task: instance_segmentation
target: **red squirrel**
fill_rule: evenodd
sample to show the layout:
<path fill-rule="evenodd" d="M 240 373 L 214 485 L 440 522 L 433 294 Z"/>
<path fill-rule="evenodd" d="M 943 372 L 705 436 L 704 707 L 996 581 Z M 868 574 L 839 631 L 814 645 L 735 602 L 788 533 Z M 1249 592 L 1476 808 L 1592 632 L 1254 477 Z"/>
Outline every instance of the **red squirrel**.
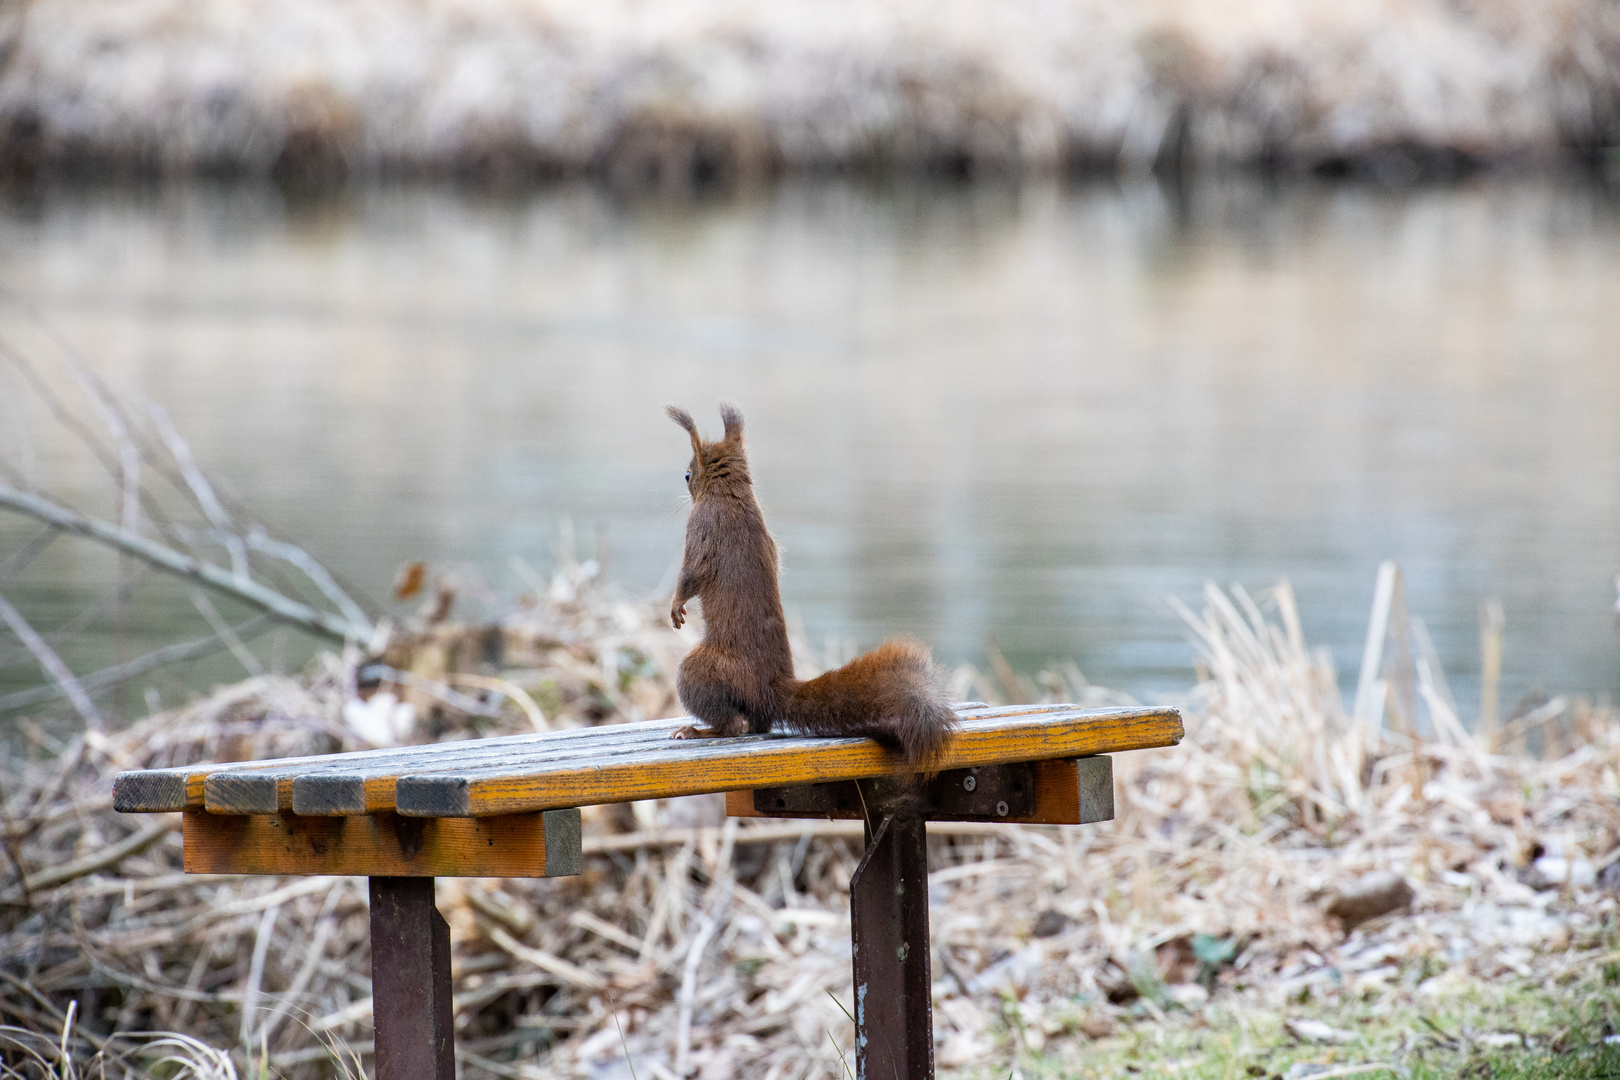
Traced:
<path fill-rule="evenodd" d="M 959 719 L 948 705 L 942 679 L 926 646 L 907 638 L 893 639 L 844 666 L 810 680 L 796 680 L 779 590 L 777 550 L 754 494 L 743 442 L 743 417 L 735 406 L 722 402 L 723 440 L 703 441 L 690 414 L 672 405 L 665 410 L 688 433 L 694 453 L 685 480 L 692 500 L 681 569 L 671 605 L 671 622 L 678 630 L 685 622 L 685 603 L 695 596 L 702 600 L 706 634 L 680 663 L 676 688 L 683 706 L 708 728 L 682 727 L 674 738 L 733 736 L 782 728 L 819 736 L 866 736 L 901 752 L 908 766 L 931 772 Z"/>

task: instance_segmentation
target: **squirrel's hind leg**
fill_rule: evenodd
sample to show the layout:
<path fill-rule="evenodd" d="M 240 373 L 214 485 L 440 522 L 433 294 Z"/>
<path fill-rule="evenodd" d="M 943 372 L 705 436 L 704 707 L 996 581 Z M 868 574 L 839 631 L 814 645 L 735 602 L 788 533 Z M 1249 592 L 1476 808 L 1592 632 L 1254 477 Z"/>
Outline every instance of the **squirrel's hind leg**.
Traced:
<path fill-rule="evenodd" d="M 723 673 L 725 667 L 724 658 L 700 645 L 692 650 L 680 664 L 677 679 L 678 697 L 691 715 L 704 723 L 707 727 L 685 726 L 672 733 L 672 738 L 680 739 L 739 736 L 748 733 L 751 724 L 739 707 L 739 703 Z"/>

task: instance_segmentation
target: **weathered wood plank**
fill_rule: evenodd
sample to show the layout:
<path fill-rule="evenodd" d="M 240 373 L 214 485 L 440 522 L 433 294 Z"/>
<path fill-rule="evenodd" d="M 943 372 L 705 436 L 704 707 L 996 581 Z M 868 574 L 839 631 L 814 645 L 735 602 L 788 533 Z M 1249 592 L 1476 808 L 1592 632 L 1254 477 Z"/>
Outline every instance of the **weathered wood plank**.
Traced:
<path fill-rule="evenodd" d="M 577 808 L 497 817 L 432 819 L 406 818 L 390 813 L 343 818 L 327 817 L 307 818 L 289 814 L 253 815 L 218 815 L 196 810 L 184 813 L 184 869 L 189 873 L 395 876 L 547 877 L 578 874 L 582 864 L 581 824 Z"/>
<path fill-rule="evenodd" d="M 287 769 L 257 769 L 248 773 L 225 771 L 211 773 L 204 782 L 205 808 L 214 813 L 268 813 L 280 810 L 306 815 L 338 815 L 394 809 L 394 782 L 403 770 L 399 760 L 382 757 L 341 763 L 318 762 Z M 496 745 L 490 740 L 439 746 L 439 754 L 414 756 L 409 763 L 428 772 L 448 771 L 467 775 L 481 769 L 501 770 L 531 762 L 553 763 L 566 760 L 638 753 L 650 745 L 666 745 L 679 722 L 665 721 L 649 724 L 608 725 L 559 733 L 562 737 Z"/>
<path fill-rule="evenodd" d="M 302 815 L 337 815 L 394 809 L 394 783 L 401 771 L 397 763 L 376 768 L 361 769 L 351 765 L 340 771 L 302 769 L 290 776 L 277 775 L 282 808 Z M 674 726 L 658 726 L 609 738 L 558 740 L 521 747 L 462 754 L 441 761 L 436 758 L 427 761 L 431 766 L 470 770 L 537 758 L 556 761 L 629 753 L 668 743 Z M 222 809 L 210 797 L 207 808 L 216 812 L 242 812 Z"/>
<path fill-rule="evenodd" d="M 659 731 L 665 734 L 694 722 L 690 716 L 511 736 L 445 744 L 421 744 L 403 747 L 289 758 L 193 765 L 153 770 L 130 770 L 117 774 L 114 784 L 115 810 L 131 813 L 167 812 L 208 807 L 207 778 L 225 771 L 239 777 L 250 774 L 275 773 L 277 782 L 277 806 L 282 810 L 292 809 L 292 788 L 281 783 L 284 778 L 321 773 L 365 776 L 368 780 L 391 779 L 427 759 L 437 764 L 448 754 L 473 754 L 480 760 L 498 758 L 516 748 L 578 739 L 616 741 L 635 737 L 637 733 Z M 992 708 L 976 702 L 956 706 L 963 716 L 1014 715 L 1045 707 L 1017 706 Z M 242 799 L 243 812 L 269 812 L 251 808 L 270 806 L 263 784 L 248 783 L 233 797 Z M 381 799 L 368 799 L 368 813 L 387 808 L 392 803 Z M 223 793 L 218 804 L 218 812 L 232 812 Z"/>
<path fill-rule="evenodd" d="M 180 774 L 186 778 L 185 807 L 193 810 L 207 806 L 207 780 L 217 776 L 254 777 L 260 784 L 247 779 L 239 794 L 247 806 L 269 805 L 262 781 L 274 777 L 277 786 L 304 774 L 347 771 L 398 772 L 425 762 L 466 755 L 469 761 L 489 761 L 531 745 L 565 745 L 579 739 L 588 742 L 616 742 L 648 732 L 663 732 L 664 737 L 682 724 L 679 718 L 662 721 L 639 721 L 634 724 L 605 724 L 600 727 L 574 727 L 556 732 L 538 732 L 449 743 L 421 743 L 411 746 L 391 746 L 385 750 L 355 750 L 337 755 L 307 756 L 303 758 L 265 758 L 258 761 L 236 761 L 177 769 L 163 769 L 168 774 Z M 214 813 L 268 813 L 257 810 L 230 811 L 230 801 L 239 795 L 227 795 L 227 788 L 220 793 Z M 292 804 L 292 789 L 279 790 L 278 806 L 286 811 Z M 140 774 L 119 774 L 123 776 L 144 776 Z"/>
<path fill-rule="evenodd" d="M 640 756 L 664 751 L 689 757 L 702 757 L 749 754 L 753 746 L 769 742 L 780 742 L 804 749 L 826 745 L 835 740 L 790 732 L 773 732 L 768 734 L 739 736 L 725 739 L 704 739 L 686 742 L 654 740 L 633 743 L 624 742 L 580 748 L 586 752 L 563 757 L 548 747 L 523 747 L 480 764 L 466 765 L 436 760 L 421 768 L 398 774 L 419 778 L 445 776 L 472 779 L 523 772 L 552 770 L 565 761 L 573 760 L 580 764 L 607 764 L 628 754 Z M 993 715 L 969 715 L 962 721 L 961 731 L 998 730 L 1034 717 L 1051 716 L 1085 717 L 1095 712 L 1070 705 L 1024 706 L 1019 711 L 999 710 Z"/>
<path fill-rule="evenodd" d="M 186 795 L 191 801 L 185 806 L 164 805 L 127 813 L 159 813 L 203 807 L 203 779 L 217 771 L 252 772 L 261 769 L 300 769 L 306 767 L 380 766 L 385 763 L 404 763 L 423 756 L 436 756 L 462 746 L 482 746 L 486 748 L 504 748 L 563 738 L 598 738 L 604 733 L 651 729 L 673 730 L 692 721 L 689 717 L 673 717 L 660 721 L 636 721 L 631 724 L 604 724 L 597 727 L 572 727 L 554 732 L 531 732 L 450 743 L 418 743 L 408 746 L 388 746 L 379 750 L 350 750 L 332 755 L 307 755 L 302 758 L 260 758 L 255 761 L 223 761 L 162 769 L 133 769 L 120 773 L 113 781 L 114 798 L 121 788 L 131 793 L 131 800 L 161 781 L 172 785 L 171 777 L 176 777 L 186 783 Z"/>
<path fill-rule="evenodd" d="M 746 737 L 738 740 L 705 740 L 594 760 L 516 763 L 508 767 L 467 772 L 401 776 L 396 786 L 396 805 L 400 814 L 427 817 L 516 813 L 567 805 L 585 805 L 902 773 L 905 766 L 900 756 L 867 739 L 781 738 Z M 1174 709 L 1146 708 L 1061 712 L 962 724 L 939 763 L 942 770 L 996 763 L 1078 757 L 1173 745 L 1184 735 L 1180 717 Z"/>
<path fill-rule="evenodd" d="M 582 737 L 560 738 L 518 745 L 486 746 L 474 742 L 439 745 L 437 755 L 420 755 L 408 760 L 329 762 L 239 772 L 227 769 L 210 773 L 204 780 L 205 809 L 215 813 L 270 813 L 279 810 L 303 814 L 367 813 L 393 809 L 393 779 L 404 769 L 438 766 L 472 769 L 541 756 L 549 760 L 631 751 L 639 746 L 665 744 L 677 725 L 665 723 L 647 727 L 615 725 L 579 730 Z"/>
<path fill-rule="evenodd" d="M 114 810 L 124 813 L 168 812 L 183 809 L 186 805 L 186 789 L 187 773 L 182 770 L 144 770 L 121 772 L 114 777 Z"/>

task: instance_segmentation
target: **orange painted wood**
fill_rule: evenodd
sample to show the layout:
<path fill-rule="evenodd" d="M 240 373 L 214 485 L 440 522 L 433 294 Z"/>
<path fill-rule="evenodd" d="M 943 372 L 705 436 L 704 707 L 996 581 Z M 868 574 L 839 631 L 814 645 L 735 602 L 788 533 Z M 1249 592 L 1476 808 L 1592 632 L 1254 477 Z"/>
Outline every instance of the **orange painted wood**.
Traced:
<path fill-rule="evenodd" d="M 435 753 L 400 758 L 381 751 L 378 758 L 277 767 L 273 761 L 268 767 L 248 771 L 228 769 L 211 772 L 204 781 L 204 807 L 214 813 L 270 813 L 278 810 L 313 816 L 336 816 L 394 810 L 394 782 L 402 771 L 442 768 L 469 770 L 537 759 L 552 761 L 596 757 L 630 751 L 638 747 L 667 745 L 678 723 L 663 720 L 653 725 L 611 725 L 553 733 L 551 739 L 524 736 L 521 743 L 492 739 L 438 745 Z"/>
<path fill-rule="evenodd" d="M 250 815 L 294 811 L 306 816 L 348 816 L 394 810 L 410 817 L 481 817 L 766 786 L 783 786 L 902 773 L 905 767 L 899 756 L 867 739 L 775 735 L 677 741 L 666 736 L 684 721 L 673 719 L 540 734 L 318 757 L 122 773 L 115 786 L 115 807 L 126 812 L 205 807 L 219 814 Z M 1066 705 L 966 709 L 939 765 L 941 769 L 1076 757 L 1174 745 L 1184 734 L 1178 713 L 1168 708 L 1088 710 Z"/>
<path fill-rule="evenodd" d="M 683 717 L 441 744 L 431 744 L 295 758 L 204 764 L 164 769 L 125 771 L 114 779 L 114 807 L 121 812 L 162 812 L 206 808 L 218 813 L 270 813 L 279 810 L 313 814 L 375 812 L 394 808 L 393 784 L 400 775 L 501 766 L 517 761 L 552 760 L 564 754 L 578 755 L 588 750 L 608 752 L 627 743 L 664 741 L 675 729 L 694 722 Z M 1011 717 L 1074 709 L 1067 705 L 989 707 L 975 704 L 958 709 L 963 718 Z M 308 808 L 299 807 L 299 787 L 316 790 Z M 348 792 L 333 792 L 335 781 L 350 781 Z"/>
<path fill-rule="evenodd" d="M 305 875 L 546 877 L 579 872 L 581 843 L 577 810 L 474 819 L 407 819 L 391 813 L 340 818 L 290 815 L 219 815 L 193 810 L 183 816 L 184 868 L 188 873 Z"/>
<path fill-rule="evenodd" d="M 580 739 L 616 741 L 645 732 L 660 731 L 666 734 L 692 721 L 688 718 L 674 718 L 614 725 L 562 730 L 452 743 L 431 744 L 290 758 L 201 764 L 162 769 L 132 770 L 117 774 L 114 787 L 115 809 L 121 812 L 168 812 L 205 807 L 207 777 L 224 773 L 254 775 L 265 773 L 299 775 L 358 768 L 391 777 L 430 762 L 450 762 L 465 753 L 474 759 L 509 753 L 536 742 L 551 745 Z M 290 809 L 290 802 L 280 808 Z"/>
<path fill-rule="evenodd" d="M 904 773 L 904 760 L 870 740 L 856 738 L 746 737 L 737 739 L 695 741 L 590 761 L 510 766 L 467 773 L 401 777 L 396 789 L 396 806 L 401 814 L 426 816 L 507 814 L 543 809 L 729 791 L 737 788 L 781 786 Z M 1175 745 L 1185 733 L 1178 713 L 1171 708 L 1057 711 L 1020 717 L 965 721 L 953 736 L 938 765 L 942 770 L 998 763 L 1070 758 Z"/>
<path fill-rule="evenodd" d="M 1008 823 L 1043 824 L 1081 824 L 1079 787 L 1076 763 L 1071 759 L 1036 761 L 1033 766 L 1035 786 L 1034 811 L 1027 816 L 998 819 Z M 811 815 L 783 812 L 762 812 L 756 809 L 753 790 L 733 790 L 725 793 L 727 817 L 776 818 L 807 817 Z M 813 815 L 818 818 L 860 820 L 864 817 L 859 810 L 845 810 Z M 947 816 L 929 815 L 929 820 L 957 820 Z"/>

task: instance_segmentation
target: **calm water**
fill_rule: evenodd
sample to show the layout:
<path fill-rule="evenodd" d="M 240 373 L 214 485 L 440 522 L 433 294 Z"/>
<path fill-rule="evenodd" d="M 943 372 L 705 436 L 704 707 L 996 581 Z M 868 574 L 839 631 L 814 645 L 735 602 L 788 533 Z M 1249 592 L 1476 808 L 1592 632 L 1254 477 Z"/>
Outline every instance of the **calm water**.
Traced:
<path fill-rule="evenodd" d="M 1071 656 L 1092 680 L 1146 695 L 1187 686 L 1191 651 L 1163 599 L 1196 599 L 1203 580 L 1295 584 L 1308 633 L 1353 681 L 1378 561 L 1399 559 L 1460 700 L 1477 700 L 1479 603 L 1496 596 L 1507 613 L 1505 701 L 1533 686 L 1612 694 L 1620 685 L 1614 578 L 1620 567 L 1620 203 L 1603 190 L 1535 183 L 1389 192 L 1349 187 L 864 188 L 810 183 L 714 205 L 625 204 L 583 187 L 495 201 L 439 190 L 364 191 L 318 207 L 289 206 L 273 191 L 191 189 L 149 195 L 62 194 L 0 208 L 0 286 L 56 325 L 99 370 L 164 402 L 206 465 L 258 512 L 376 597 L 385 595 L 398 564 L 417 557 L 481 576 L 493 611 L 518 589 L 512 554 L 545 569 L 566 515 L 588 551 L 604 543 L 611 577 L 632 595 L 660 589 L 680 544 L 686 440 L 659 407 L 682 402 L 712 429 L 721 396 L 744 406 L 760 497 L 784 551 L 784 596 L 816 639 L 868 643 L 902 630 L 930 640 L 945 659 L 979 661 L 988 634 L 1023 668 Z M 24 576 L 1 587 L 44 625 L 101 593 L 109 562 L 60 542 Z M 93 473 L 37 415 L 0 410 L 0 451 L 37 481 L 112 514 L 84 493 Z M 136 620 L 156 640 L 202 632 L 182 592 L 147 599 Z M 95 636 L 65 646 L 82 667 L 110 657 L 113 644 Z M 15 519 L 0 521 L 0 559 L 33 532 Z M 26 662 L 0 672 L 2 690 L 38 676 Z M 14 339 L 32 332 L 12 307 L 0 324 Z M 0 396 L 19 386 L 0 363 Z M 208 677 L 240 675 L 225 658 Z"/>

